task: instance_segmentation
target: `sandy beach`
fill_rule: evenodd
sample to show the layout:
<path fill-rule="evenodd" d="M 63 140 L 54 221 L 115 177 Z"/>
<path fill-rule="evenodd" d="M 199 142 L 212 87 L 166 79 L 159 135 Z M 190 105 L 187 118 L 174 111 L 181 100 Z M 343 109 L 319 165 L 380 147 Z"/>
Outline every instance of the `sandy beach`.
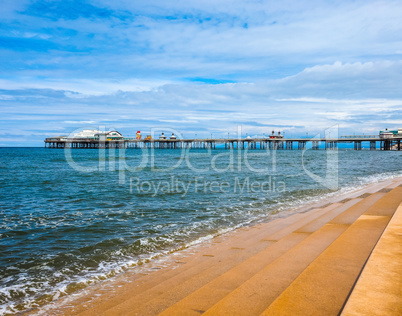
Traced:
<path fill-rule="evenodd" d="M 389 253 L 388 249 L 394 247 L 398 238 L 394 236 L 402 208 L 400 207 L 392 227 L 388 228 L 391 219 L 402 201 L 402 178 L 396 178 L 366 186 L 362 189 L 336 196 L 280 214 L 272 220 L 249 227 L 241 228 L 143 264 L 115 277 L 90 287 L 35 310 L 28 314 L 51 315 L 235 315 L 324 315 L 337 315 L 347 306 L 343 313 L 350 315 L 357 315 L 361 305 L 367 304 L 364 299 L 365 288 L 371 284 L 370 271 L 366 273 L 372 253 L 383 266 L 394 260 L 394 271 L 400 269 L 400 262 L 389 257 L 384 261 L 381 253 Z M 383 279 L 374 281 L 382 284 L 384 291 L 380 298 L 371 292 L 370 301 L 380 300 L 378 308 L 390 315 L 396 314 L 401 306 L 401 299 L 397 290 L 401 283 L 401 275 L 384 273 Z M 392 233 L 388 243 L 378 241 Z M 365 275 L 364 282 L 360 281 L 360 275 Z M 358 292 L 353 291 L 358 283 Z M 381 244 L 382 249 L 375 249 Z"/>

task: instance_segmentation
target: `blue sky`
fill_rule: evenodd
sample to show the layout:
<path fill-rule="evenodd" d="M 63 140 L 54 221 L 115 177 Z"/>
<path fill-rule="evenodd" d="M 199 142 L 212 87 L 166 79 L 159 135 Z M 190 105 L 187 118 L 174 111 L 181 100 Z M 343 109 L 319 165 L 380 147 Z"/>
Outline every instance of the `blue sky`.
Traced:
<path fill-rule="evenodd" d="M 234 134 L 239 126 L 249 135 L 261 135 L 275 129 L 292 136 L 318 133 L 338 123 L 341 134 L 360 133 L 377 134 L 380 129 L 402 127 L 402 1 L 383 1 L 203 1 L 63 0 L 57 1 L 3 0 L 0 5 L 0 146 L 43 146 L 43 139 L 48 136 L 65 135 L 77 129 L 105 127 L 118 130 L 128 136 L 140 130 L 146 133 L 152 128 L 171 128 L 179 130 L 186 137 Z"/>

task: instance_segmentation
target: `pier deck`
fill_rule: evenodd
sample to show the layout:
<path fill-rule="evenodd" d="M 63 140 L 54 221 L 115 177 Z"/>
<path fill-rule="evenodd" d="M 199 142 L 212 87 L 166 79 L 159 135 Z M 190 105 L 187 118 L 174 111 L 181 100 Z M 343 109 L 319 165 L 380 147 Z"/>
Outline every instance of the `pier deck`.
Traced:
<path fill-rule="evenodd" d="M 153 140 L 124 138 L 120 140 L 102 141 L 91 139 L 87 139 L 67 138 L 63 139 L 59 138 L 46 138 L 44 142 L 46 148 L 81 148 L 83 149 L 124 148 L 144 149 L 148 148 L 159 149 L 214 149 L 218 148 L 233 149 L 269 149 L 274 150 L 278 149 L 289 150 L 297 149 L 302 150 L 306 149 L 310 143 L 313 150 L 324 149 L 337 149 L 339 144 L 354 143 L 354 150 L 361 150 L 363 141 L 368 143 L 370 150 L 374 150 L 378 149 L 385 150 L 390 150 L 392 149 L 401 150 L 401 145 L 402 137 L 385 138 L 373 137 L 361 137 L 319 138 L 245 138 L 239 139 L 235 138 L 221 139 L 151 139 Z"/>

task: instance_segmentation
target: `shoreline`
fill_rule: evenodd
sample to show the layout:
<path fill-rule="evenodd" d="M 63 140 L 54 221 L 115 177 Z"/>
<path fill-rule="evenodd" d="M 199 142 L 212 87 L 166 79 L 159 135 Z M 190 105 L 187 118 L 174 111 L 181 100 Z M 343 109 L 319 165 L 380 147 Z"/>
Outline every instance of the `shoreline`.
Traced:
<path fill-rule="evenodd" d="M 108 305 L 112 305 L 123 297 L 130 298 L 130 289 L 137 284 L 145 284 L 147 280 L 162 280 L 159 275 L 167 274 L 197 260 L 203 261 L 207 258 L 213 258 L 220 252 L 216 249 L 229 247 L 236 251 L 246 248 L 235 246 L 245 240 L 252 240 L 260 231 L 274 229 L 281 225 L 286 228 L 293 224 L 286 223 L 292 217 L 302 217 L 319 210 L 343 203 L 347 203 L 351 200 L 380 191 L 386 187 L 391 189 L 402 184 L 402 176 L 370 184 L 356 190 L 345 192 L 339 195 L 324 198 L 317 201 L 308 203 L 296 209 L 292 209 L 269 217 L 259 223 L 241 227 L 213 237 L 205 237 L 202 241 L 178 250 L 159 256 L 155 259 L 138 266 L 131 268 L 120 274 L 99 283 L 92 285 L 37 308 L 31 310 L 25 313 L 41 315 L 48 314 L 56 315 L 63 314 L 74 315 L 86 310 L 90 311 L 97 310 L 100 303 L 110 302 Z M 250 247 L 259 248 L 251 242 Z"/>

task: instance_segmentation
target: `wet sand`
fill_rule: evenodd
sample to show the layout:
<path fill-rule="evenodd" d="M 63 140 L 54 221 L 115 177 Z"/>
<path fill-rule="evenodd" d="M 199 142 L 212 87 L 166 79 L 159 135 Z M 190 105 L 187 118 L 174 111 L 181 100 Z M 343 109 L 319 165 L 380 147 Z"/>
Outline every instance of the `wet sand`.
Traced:
<path fill-rule="evenodd" d="M 277 215 L 276 219 L 249 227 L 245 227 L 171 254 L 132 269 L 116 277 L 90 287 L 35 310 L 29 313 L 48 315 L 158 315 L 199 315 L 204 313 L 211 315 L 287 315 L 296 313 L 300 315 L 315 314 L 337 315 L 341 312 L 369 258 L 402 200 L 402 177 L 370 185 L 362 189 L 325 200 Z M 364 282 L 359 291 L 364 293 Z"/>

